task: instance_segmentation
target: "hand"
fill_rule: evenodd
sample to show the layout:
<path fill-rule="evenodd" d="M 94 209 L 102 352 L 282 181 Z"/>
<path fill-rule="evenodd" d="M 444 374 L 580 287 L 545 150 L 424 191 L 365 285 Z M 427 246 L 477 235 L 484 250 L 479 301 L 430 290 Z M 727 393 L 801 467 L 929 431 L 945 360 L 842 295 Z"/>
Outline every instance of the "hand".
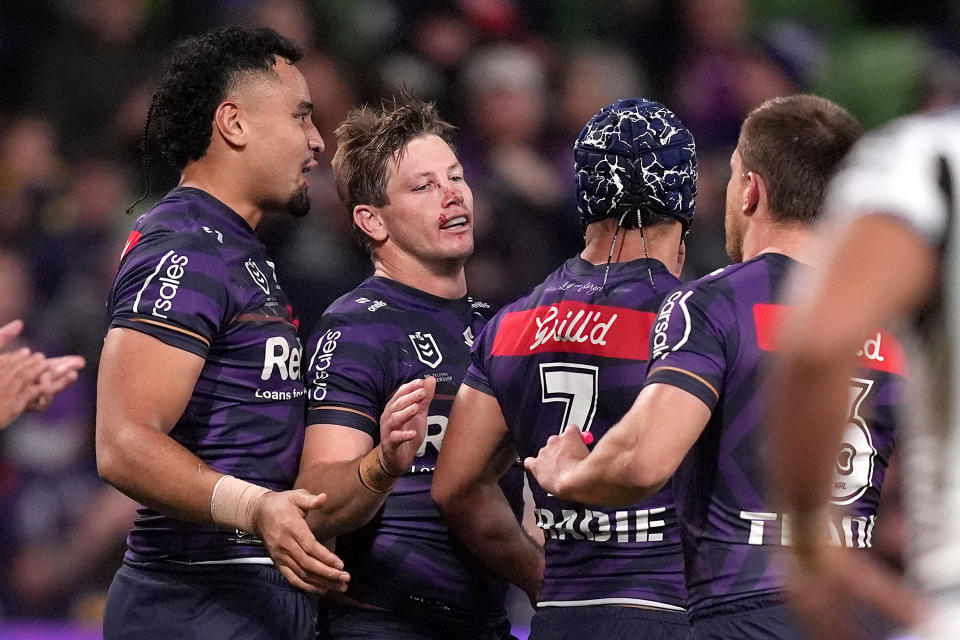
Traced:
<path fill-rule="evenodd" d="M 262 540 L 275 565 L 291 584 L 307 592 L 321 594 L 331 590 L 345 592 L 350 576 L 343 569 L 344 563 L 316 539 L 305 520 L 307 512 L 318 509 L 326 499 L 326 494 L 313 495 L 302 489 L 281 492 L 269 492 L 263 495 L 256 506 L 253 518 L 255 532 Z"/>
<path fill-rule="evenodd" d="M 47 407 L 55 395 L 74 382 L 77 378 L 77 371 L 84 366 L 84 359 L 77 356 L 69 356 L 48 359 L 39 353 L 32 353 L 27 347 L 0 354 L 0 429 L 4 428 L 26 410 L 41 410 Z M 0 350 L 10 344 L 22 331 L 23 323 L 17 319 L 0 327 Z"/>
<path fill-rule="evenodd" d="M 26 406 L 26 410 L 33 411 L 41 411 L 47 408 L 55 396 L 77 380 L 79 370 L 85 366 L 85 360 L 79 356 L 62 356 L 64 357 L 50 358 L 46 359 L 47 368 L 41 375 L 34 386 L 35 397 Z"/>
<path fill-rule="evenodd" d="M 47 367 L 44 355 L 32 352 L 26 347 L 0 355 L 0 429 L 4 428 L 19 416 L 40 395 L 39 378 Z"/>
<path fill-rule="evenodd" d="M 388 474 L 395 476 L 403 475 L 412 464 L 414 458 L 426 435 L 427 423 L 427 413 L 436 388 L 436 380 L 432 375 L 425 378 L 413 380 L 400 386 L 385 407 L 380 419 L 380 441 L 379 452 L 381 465 Z"/>
<path fill-rule="evenodd" d="M 859 627 L 850 612 L 863 607 L 881 612 L 893 621 L 908 627 L 913 626 L 926 618 L 927 604 L 894 574 L 863 553 L 826 545 L 820 545 L 801 554 L 793 553 L 793 564 L 788 580 L 788 592 L 793 606 L 801 613 L 812 639 L 865 638 L 864 630 Z"/>
<path fill-rule="evenodd" d="M 527 457 L 524 461 L 524 466 L 534 477 L 544 490 L 562 499 L 570 497 L 564 494 L 567 490 L 567 477 L 569 473 L 577 463 L 586 458 L 589 452 L 582 438 L 579 428 L 574 425 L 569 425 L 561 435 L 550 436 L 545 445 L 538 453 L 537 457 Z"/>
<path fill-rule="evenodd" d="M 19 335 L 23 328 L 23 322 L 20 320 L 14 320 L 0 327 L 0 349 L 2 349 L 8 345 L 14 339 Z"/>

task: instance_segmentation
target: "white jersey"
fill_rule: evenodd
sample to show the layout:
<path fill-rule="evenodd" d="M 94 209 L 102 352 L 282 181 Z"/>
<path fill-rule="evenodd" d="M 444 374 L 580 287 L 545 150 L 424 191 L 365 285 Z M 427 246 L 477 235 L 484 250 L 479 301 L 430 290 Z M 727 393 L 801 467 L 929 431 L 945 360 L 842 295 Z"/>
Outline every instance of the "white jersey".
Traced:
<path fill-rule="evenodd" d="M 852 217 L 868 214 L 891 214 L 904 221 L 931 244 L 940 262 L 939 286 L 932 302 L 915 321 L 916 348 L 908 350 L 912 361 L 905 437 L 903 441 L 906 507 L 911 519 L 910 572 L 942 606 L 937 619 L 924 634 L 925 638 L 960 638 L 960 429 L 960 262 L 957 250 L 960 245 L 960 109 L 938 114 L 903 118 L 859 141 L 831 186 L 826 203 L 827 216 Z M 883 247 L 877 247 L 877 259 L 883 260 Z"/>

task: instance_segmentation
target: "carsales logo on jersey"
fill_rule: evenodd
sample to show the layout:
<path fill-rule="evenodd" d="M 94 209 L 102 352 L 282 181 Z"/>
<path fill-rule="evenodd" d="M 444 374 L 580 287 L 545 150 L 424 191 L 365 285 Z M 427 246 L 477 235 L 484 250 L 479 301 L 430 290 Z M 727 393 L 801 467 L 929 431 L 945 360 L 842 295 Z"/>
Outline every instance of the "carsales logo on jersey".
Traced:
<path fill-rule="evenodd" d="M 334 352 L 338 345 L 338 340 L 341 336 L 341 331 L 328 330 L 320 339 L 309 366 L 311 374 L 309 383 L 312 388 L 309 393 L 312 400 L 321 401 L 325 399 L 327 391 L 327 385 L 326 381 L 329 376 L 327 370 L 331 364 Z"/>
<path fill-rule="evenodd" d="M 153 303 L 151 315 L 167 320 L 167 315 L 163 312 L 168 312 L 172 307 L 172 302 L 177 294 L 180 285 L 180 281 L 184 274 L 184 267 L 188 264 L 189 260 L 187 256 L 182 256 L 174 253 L 170 259 L 170 263 L 159 279 L 160 286 L 157 299 Z"/>

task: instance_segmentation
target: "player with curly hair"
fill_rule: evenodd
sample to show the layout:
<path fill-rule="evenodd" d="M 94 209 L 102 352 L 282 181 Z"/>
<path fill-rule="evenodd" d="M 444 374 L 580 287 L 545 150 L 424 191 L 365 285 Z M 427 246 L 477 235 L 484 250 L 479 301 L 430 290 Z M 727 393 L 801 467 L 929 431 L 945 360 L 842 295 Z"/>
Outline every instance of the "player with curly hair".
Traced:
<path fill-rule="evenodd" d="M 304 517 L 325 499 L 293 488 L 304 434 L 305 391 L 300 376 L 301 349 L 294 315 L 264 247 L 253 231 L 268 214 L 305 215 L 309 207 L 305 174 L 317 166 L 323 142 L 311 119 L 311 98 L 303 76 L 294 64 L 302 56 L 298 47 L 272 30 L 233 27 L 186 40 L 174 52 L 151 105 L 145 135 L 153 124 L 160 153 L 181 173 L 180 184 L 137 220 L 122 255 L 107 305 L 109 321 L 99 371 L 96 442 L 98 470 L 104 479 L 142 504 L 128 539 L 128 551 L 110 589 L 105 612 L 105 638 L 311 638 L 317 604 L 308 593 L 344 588 L 348 577 L 341 561 L 313 538 Z"/>

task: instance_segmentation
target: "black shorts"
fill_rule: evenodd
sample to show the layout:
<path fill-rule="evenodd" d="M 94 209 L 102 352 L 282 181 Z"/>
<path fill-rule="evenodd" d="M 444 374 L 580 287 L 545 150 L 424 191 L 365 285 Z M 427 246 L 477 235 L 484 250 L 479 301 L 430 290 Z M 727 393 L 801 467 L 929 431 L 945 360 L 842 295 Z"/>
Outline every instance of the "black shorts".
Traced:
<path fill-rule="evenodd" d="M 389 610 L 362 608 L 329 601 L 327 605 L 329 616 L 328 626 L 318 634 L 319 640 L 507 640 L 511 638 L 509 621 L 505 618 L 483 624 L 470 623 L 452 618 L 446 619 L 435 614 L 417 615 L 416 611 L 408 610 L 402 613 Z"/>
<path fill-rule="evenodd" d="M 685 613 L 612 605 L 593 605 L 573 607 L 539 607 L 531 621 L 530 640 L 586 640 L 591 639 L 608 640 L 640 638 L 647 640 L 688 640 L 690 631 Z"/>
<path fill-rule="evenodd" d="M 118 571 L 109 589 L 104 616 L 104 640 L 150 639 L 243 640 L 308 640 L 314 638 L 317 607 L 316 598 L 290 585 L 275 566 L 244 564 L 134 567 L 125 563 Z"/>
<path fill-rule="evenodd" d="M 786 602 L 783 594 L 772 594 L 745 598 L 691 614 L 692 640 L 805 640 L 806 636 L 799 620 L 795 613 Z"/>

